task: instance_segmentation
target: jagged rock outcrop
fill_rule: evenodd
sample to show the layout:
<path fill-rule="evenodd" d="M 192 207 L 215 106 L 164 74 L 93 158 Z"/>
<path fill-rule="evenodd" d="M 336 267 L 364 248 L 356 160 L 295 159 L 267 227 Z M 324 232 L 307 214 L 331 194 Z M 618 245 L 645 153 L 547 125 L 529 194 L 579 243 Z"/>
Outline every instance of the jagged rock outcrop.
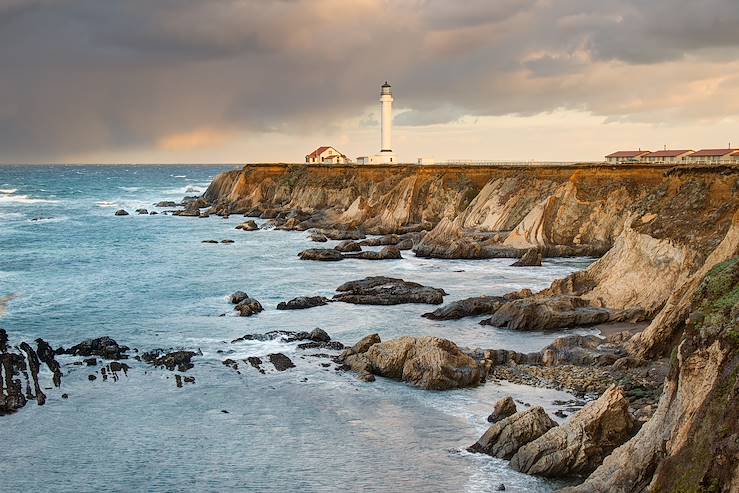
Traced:
<path fill-rule="evenodd" d="M 493 424 L 474 445 L 468 448 L 469 452 L 482 453 L 504 459 L 509 459 L 523 446 L 535 440 L 557 425 L 546 413 L 542 406 L 536 406 L 524 411 L 518 412 Z"/>
<path fill-rule="evenodd" d="M 529 474 L 553 477 L 582 474 L 592 472 L 610 452 L 630 438 L 636 422 L 629 412 L 629 404 L 625 397 L 622 389 L 612 386 L 595 401 L 587 405 L 562 426 L 552 428 L 540 437 L 520 448 L 511 459 L 511 468 Z"/>
<path fill-rule="evenodd" d="M 495 423 L 512 415 L 517 412 L 516 404 L 511 396 L 504 397 L 506 398 L 501 399 L 495 403 L 493 411 L 487 418 L 487 421 L 491 423 Z"/>
<path fill-rule="evenodd" d="M 297 297 L 286 302 L 281 302 L 276 306 L 277 310 L 291 310 L 304 309 L 326 305 L 330 300 L 321 296 L 300 296 L 302 297 Z"/>
<path fill-rule="evenodd" d="M 452 341 L 433 337 L 404 337 L 380 343 L 378 336 L 374 334 L 364 339 L 342 355 L 343 362 L 361 376 L 370 374 L 404 381 L 424 389 L 443 390 L 478 385 L 483 375 L 481 368 L 476 361 L 464 353 Z"/>
<path fill-rule="evenodd" d="M 734 492 L 739 486 L 739 466 L 736 459 L 739 453 L 739 407 L 735 404 L 739 398 L 739 331 L 739 258 L 735 257 L 716 266 L 705 274 L 692 298 L 689 317 L 680 341 L 673 353 L 671 369 L 656 411 L 635 436 L 608 456 L 583 484 L 562 490 L 567 493 L 622 493 L 638 491 L 699 491 Z M 666 307 L 671 310 L 682 310 L 679 305 Z"/>
<path fill-rule="evenodd" d="M 520 259 L 511 265 L 517 267 L 538 266 L 542 266 L 542 255 L 536 248 L 532 248 L 527 250 Z"/>
<path fill-rule="evenodd" d="M 245 291 L 235 291 L 229 298 L 229 302 L 235 305 L 234 309 L 238 314 L 239 316 L 246 317 L 251 316 L 264 310 L 259 301 L 251 297 Z"/>
<path fill-rule="evenodd" d="M 489 315 L 494 313 L 509 301 L 523 298 L 531 296 L 533 294 L 529 289 L 524 289 L 519 291 L 507 294 L 503 296 L 481 296 L 468 298 L 454 302 L 445 305 L 432 312 L 424 313 L 422 317 L 434 320 L 447 320 L 458 319 L 471 316 Z"/>
<path fill-rule="evenodd" d="M 129 358 L 127 354 L 129 347 L 120 345 L 113 339 L 107 336 L 93 339 L 88 339 L 68 349 L 60 348 L 56 350 L 56 354 L 66 354 L 78 356 L 98 356 L 107 359 L 116 360 Z"/>
<path fill-rule="evenodd" d="M 443 298 L 447 293 L 442 289 L 430 287 L 400 279 L 381 276 L 372 276 L 364 279 L 345 283 L 335 289 L 340 293 L 333 297 L 333 301 L 337 301 L 357 304 L 380 305 L 391 305 L 409 303 L 442 304 Z"/>

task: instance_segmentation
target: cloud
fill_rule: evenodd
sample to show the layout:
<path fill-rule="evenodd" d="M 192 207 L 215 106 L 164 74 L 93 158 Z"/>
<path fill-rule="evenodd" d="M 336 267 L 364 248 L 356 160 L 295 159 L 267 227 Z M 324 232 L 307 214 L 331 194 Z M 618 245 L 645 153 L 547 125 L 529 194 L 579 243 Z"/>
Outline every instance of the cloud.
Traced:
<path fill-rule="evenodd" d="M 582 110 L 611 120 L 691 122 L 716 120 L 736 115 L 739 101 L 736 78 L 739 49 L 739 4 L 734 0 L 651 0 L 482 1 L 424 0 L 152 0 L 105 2 L 97 0 L 2 0 L 0 7 L 0 145 L 3 161 L 61 161 L 67 156 L 98 151 L 165 149 L 185 151 L 225 143 L 229 132 L 303 134 L 361 118 L 377 101 L 379 83 L 390 78 L 398 106 L 410 110 L 397 116 L 398 125 L 428 125 L 458 121 L 461 116 L 533 115 L 560 109 Z"/>

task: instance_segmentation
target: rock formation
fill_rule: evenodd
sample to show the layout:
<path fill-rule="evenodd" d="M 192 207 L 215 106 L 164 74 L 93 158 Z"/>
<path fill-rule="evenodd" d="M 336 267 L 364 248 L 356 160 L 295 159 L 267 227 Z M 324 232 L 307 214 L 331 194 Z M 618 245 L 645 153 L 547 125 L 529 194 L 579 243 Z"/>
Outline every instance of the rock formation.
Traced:
<path fill-rule="evenodd" d="M 336 289 L 339 293 L 333 297 L 333 301 L 337 301 L 358 304 L 383 305 L 391 305 L 409 303 L 441 304 L 446 293 L 443 289 L 429 287 L 395 278 L 390 278 L 382 276 L 373 276 L 360 280 L 344 283 Z"/>
<path fill-rule="evenodd" d="M 493 424 L 474 445 L 468 448 L 469 452 L 483 453 L 500 458 L 509 459 L 523 446 L 535 440 L 557 425 L 546 413 L 542 406 L 536 406 L 524 411 L 518 412 Z"/>
<path fill-rule="evenodd" d="M 496 402 L 494 406 L 493 412 L 487 417 L 487 421 L 491 423 L 495 423 L 512 415 L 517 412 L 516 404 L 511 396 L 508 396 Z"/>

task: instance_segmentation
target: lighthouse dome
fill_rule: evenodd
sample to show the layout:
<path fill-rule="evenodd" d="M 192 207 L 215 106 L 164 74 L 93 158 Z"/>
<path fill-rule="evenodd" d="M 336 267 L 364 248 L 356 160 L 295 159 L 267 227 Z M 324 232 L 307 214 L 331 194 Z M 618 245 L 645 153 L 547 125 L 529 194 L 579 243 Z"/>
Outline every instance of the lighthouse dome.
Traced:
<path fill-rule="evenodd" d="M 382 95 L 387 94 L 391 94 L 391 86 L 386 80 L 385 82 L 381 87 L 381 93 Z"/>

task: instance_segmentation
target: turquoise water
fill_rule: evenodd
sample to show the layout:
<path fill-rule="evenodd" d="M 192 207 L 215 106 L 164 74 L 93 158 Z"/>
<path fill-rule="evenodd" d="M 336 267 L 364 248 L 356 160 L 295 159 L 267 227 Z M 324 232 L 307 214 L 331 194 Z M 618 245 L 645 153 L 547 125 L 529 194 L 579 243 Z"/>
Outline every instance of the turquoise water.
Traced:
<path fill-rule="evenodd" d="M 332 295 L 338 284 L 370 275 L 388 275 L 446 289 L 449 301 L 479 294 L 500 294 L 525 287 L 536 289 L 588 264 L 590 259 L 551 259 L 541 268 L 510 268 L 510 260 L 452 261 L 417 258 L 405 251 L 403 260 L 376 262 L 356 260 L 328 263 L 299 261 L 295 254 L 312 245 L 305 233 L 268 230 L 245 232 L 234 230 L 242 217 L 185 218 L 164 215 L 140 216 L 132 213 L 139 206 L 154 210 L 152 203 L 202 193 L 216 173 L 233 167 L 193 166 L 98 166 L 82 167 L 0 166 L 0 295 L 15 294 L 1 323 L 14 343 L 42 336 L 55 346 L 69 346 L 87 338 L 109 335 L 121 343 L 142 350 L 173 347 L 201 351 L 191 372 L 197 383 L 176 388 L 173 373 L 132 362 L 133 369 L 118 382 L 86 379 L 93 369 L 67 365 L 61 390 L 47 390 L 48 402 L 41 408 L 32 403 L 13 416 L 0 417 L 0 474 L 2 491 L 181 491 L 486 491 L 503 481 L 509 491 L 551 491 L 559 484 L 519 474 L 503 461 L 463 452 L 486 428 L 485 419 L 495 400 L 509 394 L 554 411 L 551 402 L 568 394 L 507 384 L 446 392 L 428 392 L 383 379 L 369 385 L 319 365 L 326 360 L 307 357 L 293 345 L 282 341 L 229 343 L 243 334 L 279 329 L 300 330 L 322 327 L 334 338 L 350 345 L 368 333 L 377 332 L 385 339 L 403 335 L 437 335 L 462 345 L 537 351 L 562 333 L 516 333 L 478 325 L 476 318 L 440 323 L 419 317 L 433 307 L 418 305 L 371 307 L 336 303 L 303 311 L 276 311 L 276 303 L 301 295 Z M 242 364 L 239 375 L 220 362 L 279 351 L 291 356 L 297 368 L 262 375 Z M 226 295 L 242 289 L 263 303 L 265 311 L 251 318 L 232 317 Z M 234 239 L 235 244 L 202 244 L 204 239 Z M 117 208 L 126 208 L 132 216 L 114 217 Z"/>

